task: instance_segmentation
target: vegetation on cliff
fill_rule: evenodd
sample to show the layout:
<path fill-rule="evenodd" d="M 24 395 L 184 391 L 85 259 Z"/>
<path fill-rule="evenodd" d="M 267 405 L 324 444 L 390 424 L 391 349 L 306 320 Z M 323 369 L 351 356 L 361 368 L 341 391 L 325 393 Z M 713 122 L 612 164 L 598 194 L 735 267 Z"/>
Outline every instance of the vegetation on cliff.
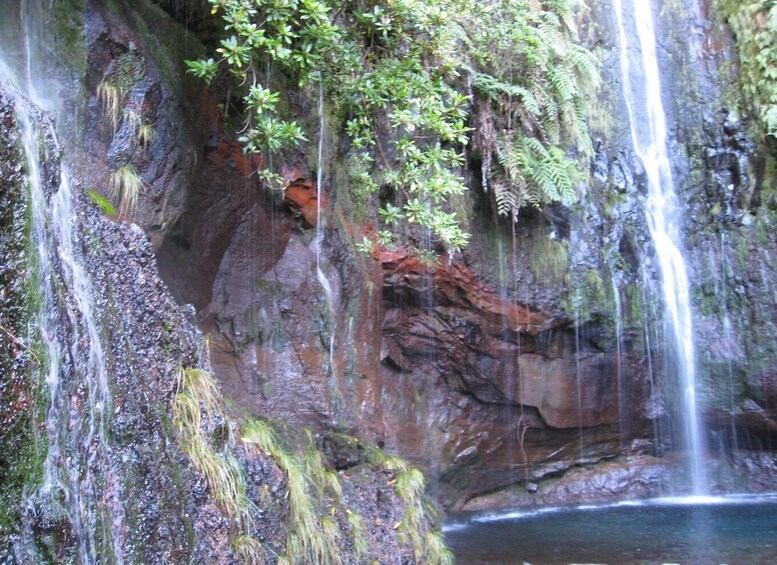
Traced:
<path fill-rule="evenodd" d="M 353 562 L 370 562 L 379 556 L 380 549 L 375 546 L 376 526 L 382 526 L 381 519 L 394 515 L 388 527 L 397 532 L 397 540 L 408 554 L 413 553 L 417 563 L 452 564 L 452 556 L 445 546 L 440 533 L 432 529 L 433 513 L 427 506 L 423 494 L 425 483 L 422 473 L 397 457 L 389 456 L 370 444 L 339 434 L 323 440 L 308 430 L 295 430 L 281 423 L 249 418 L 240 428 L 228 417 L 216 381 L 203 369 L 178 367 L 178 391 L 172 401 L 172 422 L 180 446 L 205 480 L 212 499 L 230 524 L 231 547 L 241 562 L 252 564 L 270 562 L 281 564 L 310 563 L 334 565 Z M 321 440 L 337 451 L 350 451 L 359 463 L 349 473 L 360 474 L 359 467 L 374 475 L 367 486 L 382 489 L 382 496 L 395 499 L 381 514 L 368 514 L 373 522 L 370 526 L 362 514 L 365 502 L 353 493 L 360 481 L 335 471 L 320 448 Z M 260 486 L 256 482 L 256 470 L 250 471 L 251 464 L 267 465 L 269 457 L 283 475 L 283 496 L 266 482 Z M 284 535 L 279 539 L 262 519 L 268 512 L 285 518 Z"/>
<path fill-rule="evenodd" d="M 748 109 L 756 120 L 761 134 L 773 138 L 777 138 L 777 4 L 770 0 L 751 0 L 744 2 L 740 0 L 721 0 L 720 8 L 736 37 L 739 58 L 741 91 Z"/>
<path fill-rule="evenodd" d="M 574 10 L 581 4 L 575 0 L 518 0 L 480 2 L 475 0 L 383 1 L 286 0 L 279 2 L 236 0 L 209 0 L 212 10 L 223 18 L 227 35 L 216 50 L 216 57 L 187 62 L 192 73 L 208 81 L 225 80 L 228 85 L 228 105 L 237 105 L 246 119 L 241 139 L 249 152 L 275 153 L 303 141 L 307 135 L 288 110 L 289 104 L 274 86 L 286 87 L 292 82 L 326 98 L 328 109 L 341 119 L 341 127 L 364 171 L 353 191 L 380 192 L 382 230 L 363 246 L 369 250 L 376 242 L 390 247 L 410 225 L 420 226 L 450 248 L 462 248 L 469 239 L 447 204 L 450 197 L 466 192 L 462 172 L 465 145 L 471 144 L 473 163 L 482 167 L 482 186 L 493 195 L 498 212 L 515 220 L 521 207 L 559 201 L 569 203 L 575 199 L 576 156 L 591 149 L 581 105 L 581 93 L 597 81 L 596 66 L 590 53 L 575 43 L 577 35 Z M 270 170 L 261 174 L 270 185 L 280 180 Z"/>

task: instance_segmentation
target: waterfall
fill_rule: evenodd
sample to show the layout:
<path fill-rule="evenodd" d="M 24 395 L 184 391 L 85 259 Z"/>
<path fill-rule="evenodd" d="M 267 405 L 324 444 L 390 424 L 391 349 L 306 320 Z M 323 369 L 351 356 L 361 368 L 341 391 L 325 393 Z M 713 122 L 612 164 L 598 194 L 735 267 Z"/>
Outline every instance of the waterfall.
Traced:
<path fill-rule="evenodd" d="M 620 291 L 614 272 L 611 276 L 611 282 L 615 307 L 615 320 L 616 370 L 616 376 L 618 411 L 621 447 L 624 447 L 629 431 L 624 422 L 624 389 L 622 359 L 623 327 L 623 318 Z"/>
<path fill-rule="evenodd" d="M 321 254 L 324 238 L 324 234 L 322 222 L 322 187 L 324 179 L 323 170 L 324 158 L 325 116 L 323 78 L 319 72 L 318 112 L 319 116 L 319 135 L 317 151 L 316 206 L 316 233 L 315 237 L 316 271 L 317 279 L 325 294 L 325 298 L 332 321 L 332 325 L 328 348 L 329 381 L 335 399 L 337 389 L 335 359 L 335 341 L 337 318 L 335 310 L 332 286 L 325 272 L 321 267 Z"/>
<path fill-rule="evenodd" d="M 41 308 L 38 316 L 42 340 L 48 361 L 46 376 L 50 403 L 45 417 L 49 448 L 43 467 L 43 482 L 36 496 L 39 502 L 56 505 L 59 496 L 63 495 L 73 534 L 78 544 L 79 558 L 82 563 L 98 563 L 98 551 L 95 535 L 102 519 L 98 511 L 99 491 L 98 481 L 111 475 L 104 467 L 107 431 L 106 419 L 111 403 L 105 359 L 93 310 L 93 300 L 88 279 L 79 261 L 72 225 L 74 213 L 70 181 L 66 168 L 62 168 L 58 184 L 48 200 L 41 172 L 42 167 L 37 134 L 30 107 L 21 100 L 16 105 L 29 172 L 34 237 L 42 284 Z M 119 501 L 114 497 L 111 505 L 115 511 L 110 520 L 116 562 L 121 562 L 120 544 L 123 513 Z M 63 331 L 63 321 L 68 329 Z"/>
<path fill-rule="evenodd" d="M 647 0 L 624 0 L 633 4 L 633 22 L 628 23 L 637 30 L 638 46 L 628 44 L 624 18 L 623 0 L 613 0 L 619 28 L 620 62 L 624 95 L 629 117 L 633 146 L 643 165 L 648 179 L 647 222 L 654 243 L 662 277 L 662 287 L 666 316 L 674 342 L 678 373 L 683 389 L 683 438 L 687 449 L 692 490 L 694 494 L 703 494 L 707 488 L 703 461 L 704 445 L 696 393 L 696 370 L 689 288 L 685 262 L 678 244 L 682 236 L 680 226 L 682 212 L 674 188 L 667 148 L 666 121 L 661 98 L 659 72 L 656 54 L 656 44 L 651 6 Z M 636 74 L 643 81 L 633 85 L 631 79 L 634 61 L 628 51 L 637 47 L 641 56 Z M 637 92 L 644 93 L 644 108 L 638 108 Z"/>
<path fill-rule="evenodd" d="M 40 306 L 36 316 L 38 326 L 31 331 L 38 333 L 46 356 L 39 371 L 48 393 L 45 426 L 48 449 L 43 465 L 40 485 L 29 487 L 25 497 L 22 539 L 17 552 L 30 562 L 37 562 L 34 533 L 38 520 L 66 516 L 80 563 L 123 563 L 121 545 L 125 521 L 118 481 L 108 464 L 107 427 L 112 404 L 105 358 L 90 280 L 82 259 L 82 233 L 76 224 L 78 199 L 73 190 L 67 167 L 62 160 L 63 149 L 57 139 L 55 121 L 62 118 L 53 78 L 46 68 L 45 5 L 31 0 L 21 2 L 23 56 L 10 61 L 7 52 L 0 52 L 0 76 L 13 97 L 27 168 L 32 217 L 31 234 L 40 283 Z"/>

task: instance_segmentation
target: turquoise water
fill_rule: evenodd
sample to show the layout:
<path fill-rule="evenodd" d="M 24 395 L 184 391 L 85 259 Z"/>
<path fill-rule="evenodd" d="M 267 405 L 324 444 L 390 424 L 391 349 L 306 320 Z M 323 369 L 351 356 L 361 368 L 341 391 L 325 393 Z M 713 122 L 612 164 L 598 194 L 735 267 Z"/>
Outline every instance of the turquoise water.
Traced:
<path fill-rule="evenodd" d="M 777 496 L 661 499 L 604 506 L 545 509 L 533 512 L 493 514 L 454 517 L 445 524 L 446 540 L 455 554 L 457 564 L 568 564 L 572 563 L 623 564 L 655 564 L 674 563 L 686 565 L 727 564 L 757 565 L 777 564 Z"/>

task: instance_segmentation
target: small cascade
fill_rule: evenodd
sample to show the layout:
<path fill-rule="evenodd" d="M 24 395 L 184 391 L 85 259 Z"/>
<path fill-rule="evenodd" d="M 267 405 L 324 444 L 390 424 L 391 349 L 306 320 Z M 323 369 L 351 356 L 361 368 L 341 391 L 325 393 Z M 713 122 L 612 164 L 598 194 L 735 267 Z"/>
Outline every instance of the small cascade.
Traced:
<path fill-rule="evenodd" d="M 332 324 L 329 342 L 328 360 L 330 385 L 334 393 L 337 389 L 334 351 L 337 319 L 332 288 L 330 281 L 321 266 L 321 255 L 324 239 L 324 232 L 322 222 L 322 189 L 324 178 L 323 174 L 325 125 L 323 80 L 319 73 L 318 111 L 319 115 L 319 134 L 317 154 L 316 205 L 316 233 L 315 237 L 316 271 L 317 279 L 324 292 Z M 334 394 L 334 399 L 338 396 Z"/>
<path fill-rule="evenodd" d="M 46 378 L 50 399 L 46 420 L 49 448 L 43 467 L 43 481 L 37 496 L 42 504 L 57 505 L 62 494 L 82 563 L 96 563 L 101 558 L 95 536 L 103 521 L 98 508 L 100 486 L 98 481 L 111 476 L 110 470 L 104 468 L 107 432 L 107 419 L 111 403 L 105 359 L 93 310 L 93 300 L 86 274 L 79 262 L 72 223 L 74 215 L 71 187 L 66 168 L 62 168 L 58 186 L 53 187 L 53 194 L 47 194 L 41 171 L 38 135 L 28 106 L 20 101 L 17 109 L 29 171 L 34 234 L 42 284 L 41 309 L 39 315 L 42 341 L 46 348 L 48 363 Z M 121 536 L 123 513 L 120 501 L 116 497 L 111 504 L 113 511 L 110 520 L 113 546 L 112 557 L 121 564 Z"/>
<path fill-rule="evenodd" d="M 46 409 L 45 431 L 48 449 L 43 465 L 41 483 L 26 493 L 21 539 L 16 551 L 30 562 L 38 562 L 34 540 L 36 525 L 42 520 L 66 521 L 80 563 L 122 563 L 122 541 L 125 523 L 119 483 L 108 464 L 108 425 L 112 404 L 104 351 L 94 305 L 95 301 L 88 274 L 82 262 L 82 235 L 75 225 L 77 202 L 66 165 L 61 161 L 63 152 L 56 135 L 54 120 L 60 118 L 60 105 L 45 67 L 45 31 L 41 31 L 45 3 L 30 0 L 21 2 L 24 57 L 22 61 L 0 61 L 0 75 L 9 82 L 3 86 L 15 97 L 15 109 L 27 166 L 32 222 L 31 230 L 40 284 L 40 306 L 35 330 L 46 355 L 40 371 L 41 381 L 45 380 L 49 405 Z"/>
<path fill-rule="evenodd" d="M 332 302 L 332 293 L 331 286 L 325 274 L 321 268 L 321 251 L 324 236 L 322 224 L 322 215 L 321 211 L 323 176 L 323 158 L 325 126 L 323 81 L 319 75 L 319 98 L 318 102 L 319 124 L 319 135 L 317 155 L 317 173 L 316 196 L 317 200 L 316 205 L 316 241 L 315 245 L 316 255 L 316 263 L 317 275 L 319 282 L 324 290 L 330 306 Z"/>
<path fill-rule="evenodd" d="M 633 146 L 643 165 L 648 179 L 647 222 L 655 247 L 661 273 L 665 316 L 672 335 L 678 374 L 683 388 L 683 439 L 689 454 L 689 469 L 693 494 L 702 494 L 707 490 L 703 457 L 705 448 L 696 394 L 696 366 L 693 339 L 693 325 L 690 305 L 689 286 L 684 258 L 678 244 L 682 237 L 680 226 L 682 213 L 675 192 L 667 149 L 667 129 L 661 97 L 660 76 L 657 61 L 652 9 L 649 2 L 642 0 L 628 0 L 633 21 L 625 22 L 623 0 L 613 0 L 619 28 L 620 60 L 624 96 L 629 116 Z M 632 84 L 633 68 L 637 62 L 632 53 L 636 50 L 640 53 L 638 76 L 642 77 L 643 82 Z M 630 44 L 627 39 L 626 25 L 637 31 L 638 45 Z M 638 107 L 640 102 L 644 102 L 644 107 Z"/>
<path fill-rule="evenodd" d="M 611 277 L 611 282 L 615 307 L 615 334 L 616 356 L 615 362 L 618 403 L 618 410 L 620 437 L 621 448 L 624 447 L 629 432 L 624 423 L 624 401 L 622 358 L 622 346 L 623 324 L 622 308 L 619 285 L 614 273 Z"/>
<path fill-rule="evenodd" d="M 715 279 L 715 295 L 720 297 L 721 308 L 723 341 L 725 349 L 726 371 L 729 388 L 730 429 L 731 439 L 731 448 L 736 451 L 739 447 L 738 443 L 735 417 L 736 407 L 735 377 L 733 366 L 733 360 L 737 346 L 735 334 L 732 325 L 729 307 L 728 286 L 724 283 L 727 279 L 729 269 L 726 251 L 727 247 L 726 234 L 720 233 L 720 265 L 719 274 Z"/>
<path fill-rule="evenodd" d="M 581 316 L 582 300 L 580 287 L 576 285 L 574 293 L 574 324 L 575 346 L 575 364 L 578 419 L 579 456 L 581 459 L 585 457 L 585 441 L 583 419 L 583 394 L 582 377 L 581 354 L 581 332 L 582 314 Z"/>
<path fill-rule="evenodd" d="M 646 408 L 646 413 L 653 423 L 653 439 L 656 447 L 655 451 L 659 454 L 663 452 L 664 446 L 664 438 L 661 419 L 664 409 L 664 403 L 655 382 L 655 375 L 657 374 L 656 363 L 653 357 L 654 353 L 653 344 L 661 341 L 656 334 L 658 328 L 655 324 L 644 323 L 642 329 L 643 347 L 646 357 L 650 393 L 649 398 L 649 404 Z M 642 282 L 641 286 L 643 291 L 642 302 L 650 311 L 648 318 L 657 320 L 657 315 L 653 312 L 656 301 L 652 295 L 653 289 L 649 282 L 649 278 L 643 265 L 640 275 Z"/>

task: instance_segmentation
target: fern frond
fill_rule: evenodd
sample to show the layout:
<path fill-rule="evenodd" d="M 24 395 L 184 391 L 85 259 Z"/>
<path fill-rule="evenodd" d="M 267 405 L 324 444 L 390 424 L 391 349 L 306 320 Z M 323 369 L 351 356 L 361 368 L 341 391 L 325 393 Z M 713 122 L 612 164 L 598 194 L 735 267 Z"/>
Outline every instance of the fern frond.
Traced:
<path fill-rule="evenodd" d="M 559 142 L 561 133 L 561 123 L 559 117 L 559 108 L 557 103 L 551 99 L 545 108 L 545 112 L 541 120 L 544 132 L 545 135 L 548 141 L 555 144 Z"/>
<path fill-rule="evenodd" d="M 548 69 L 548 79 L 560 100 L 565 101 L 570 101 L 576 93 L 576 89 L 575 84 L 568 70 L 564 66 L 559 67 L 557 66 Z"/>
<path fill-rule="evenodd" d="M 547 8 L 555 13 L 567 32 L 574 38 L 576 38 L 578 33 L 577 24 L 573 11 L 573 5 L 567 0 L 555 0 L 548 2 L 546 2 Z"/>
<path fill-rule="evenodd" d="M 493 183 L 494 192 L 496 205 L 497 205 L 497 213 L 502 216 L 514 215 L 516 211 L 520 208 L 520 196 L 508 185 L 500 183 Z"/>
<path fill-rule="evenodd" d="M 579 76 L 584 82 L 589 84 L 593 89 L 599 84 L 599 74 L 596 60 L 591 53 L 579 46 L 573 44 L 570 48 L 567 54 L 568 61 L 570 62 Z"/>

